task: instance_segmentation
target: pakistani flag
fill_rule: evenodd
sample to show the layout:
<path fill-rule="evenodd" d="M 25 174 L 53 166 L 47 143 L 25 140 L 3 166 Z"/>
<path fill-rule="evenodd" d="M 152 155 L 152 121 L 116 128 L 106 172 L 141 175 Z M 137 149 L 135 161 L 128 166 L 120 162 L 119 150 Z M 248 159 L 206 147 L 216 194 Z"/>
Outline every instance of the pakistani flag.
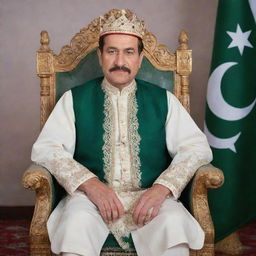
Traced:
<path fill-rule="evenodd" d="M 225 182 L 222 188 L 215 191 L 210 191 L 209 196 L 210 206 L 216 233 L 216 241 L 219 241 L 256 217 L 256 100 L 256 0 L 219 0 L 218 10 L 216 23 L 214 44 L 210 76 L 208 84 L 205 132 L 212 149 L 214 158 L 213 165 L 223 170 L 225 177 Z"/>

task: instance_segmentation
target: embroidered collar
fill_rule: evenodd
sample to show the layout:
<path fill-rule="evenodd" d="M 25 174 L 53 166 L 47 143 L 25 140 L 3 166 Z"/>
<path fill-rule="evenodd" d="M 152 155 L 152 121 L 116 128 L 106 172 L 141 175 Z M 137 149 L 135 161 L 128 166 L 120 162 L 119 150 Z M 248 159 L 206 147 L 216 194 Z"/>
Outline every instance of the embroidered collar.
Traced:
<path fill-rule="evenodd" d="M 136 90 L 137 87 L 136 82 L 133 78 L 133 80 L 128 86 L 124 87 L 121 91 L 116 87 L 112 85 L 108 82 L 106 78 L 104 78 L 102 82 L 102 86 L 106 91 L 107 92 L 114 95 L 122 94 L 123 95 L 128 95 Z"/>

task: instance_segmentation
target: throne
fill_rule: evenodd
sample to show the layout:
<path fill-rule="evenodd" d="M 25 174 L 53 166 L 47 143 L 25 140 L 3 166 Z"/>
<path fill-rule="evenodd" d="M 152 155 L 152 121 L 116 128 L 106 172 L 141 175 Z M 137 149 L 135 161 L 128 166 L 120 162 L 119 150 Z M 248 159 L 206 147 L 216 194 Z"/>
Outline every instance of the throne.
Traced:
<path fill-rule="evenodd" d="M 99 32 L 99 18 L 92 21 L 88 26 L 84 28 L 71 39 L 70 45 L 64 46 L 59 55 L 54 54 L 49 47 L 49 37 L 46 31 L 41 31 L 41 47 L 37 53 L 37 73 L 40 78 L 41 84 L 41 112 L 40 117 L 41 127 L 43 126 L 57 101 L 64 92 L 75 86 L 100 76 L 102 76 L 101 69 L 98 62 L 96 51 L 98 46 Z M 157 84 L 173 92 L 189 113 L 190 104 L 189 95 L 189 77 L 192 67 L 192 51 L 188 49 L 188 37 L 186 31 L 181 31 L 179 38 L 179 46 L 175 53 L 171 53 L 166 46 L 159 44 L 155 36 L 147 30 L 143 38 L 144 50 L 144 57 L 141 68 L 137 76 L 137 78 Z M 52 255 L 46 225 L 49 216 L 54 208 L 62 197 L 64 192 L 60 186 L 47 170 L 41 166 L 32 164 L 24 174 L 23 179 L 23 183 L 24 187 L 35 191 L 36 195 L 36 199 L 34 213 L 30 228 L 30 247 L 32 256 L 41 255 Z M 189 255 L 214 256 L 214 228 L 208 204 L 207 189 L 220 187 L 223 183 L 224 179 L 222 172 L 209 164 L 198 169 L 193 179 L 182 194 L 181 200 L 197 220 L 205 232 L 205 242 L 203 248 L 197 251 L 191 250 Z M 109 246 L 105 243 L 100 256 L 137 256 L 136 251 L 122 251 L 121 248 L 114 245 Z"/>

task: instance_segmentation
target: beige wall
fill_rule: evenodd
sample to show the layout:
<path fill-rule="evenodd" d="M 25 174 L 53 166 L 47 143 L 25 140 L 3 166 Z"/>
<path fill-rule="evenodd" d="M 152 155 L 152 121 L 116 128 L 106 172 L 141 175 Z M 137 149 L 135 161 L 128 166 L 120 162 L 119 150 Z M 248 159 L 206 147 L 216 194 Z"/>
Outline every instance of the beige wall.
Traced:
<path fill-rule="evenodd" d="M 191 79 L 192 115 L 197 123 L 202 127 L 204 112 L 205 95 L 211 55 L 217 0 L 206 1 L 202 0 L 131 0 L 127 1 L 113 0 L 43 0 L 0 0 L 0 110 L 1 125 L 0 134 L 0 206 L 25 205 L 33 205 L 34 193 L 24 190 L 21 184 L 21 176 L 30 163 L 30 153 L 31 147 L 39 132 L 39 80 L 36 76 L 35 65 L 35 53 L 39 46 L 39 36 L 41 30 L 47 30 L 51 38 L 50 46 L 57 54 L 64 44 L 68 44 L 73 35 L 95 18 L 112 8 L 130 8 L 146 21 L 147 28 L 157 36 L 159 41 L 172 49 L 176 48 L 179 31 L 184 28 L 190 32 L 190 46 L 193 50 L 193 73 Z"/>

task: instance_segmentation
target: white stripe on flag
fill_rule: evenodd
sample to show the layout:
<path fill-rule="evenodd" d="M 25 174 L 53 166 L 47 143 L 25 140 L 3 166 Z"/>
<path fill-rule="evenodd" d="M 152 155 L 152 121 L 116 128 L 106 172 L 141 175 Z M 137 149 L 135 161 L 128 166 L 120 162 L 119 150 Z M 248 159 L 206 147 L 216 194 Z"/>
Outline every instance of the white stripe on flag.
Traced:
<path fill-rule="evenodd" d="M 256 23 L 256 0 L 249 0 L 250 7 L 252 11 L 255 21 Z"/>

